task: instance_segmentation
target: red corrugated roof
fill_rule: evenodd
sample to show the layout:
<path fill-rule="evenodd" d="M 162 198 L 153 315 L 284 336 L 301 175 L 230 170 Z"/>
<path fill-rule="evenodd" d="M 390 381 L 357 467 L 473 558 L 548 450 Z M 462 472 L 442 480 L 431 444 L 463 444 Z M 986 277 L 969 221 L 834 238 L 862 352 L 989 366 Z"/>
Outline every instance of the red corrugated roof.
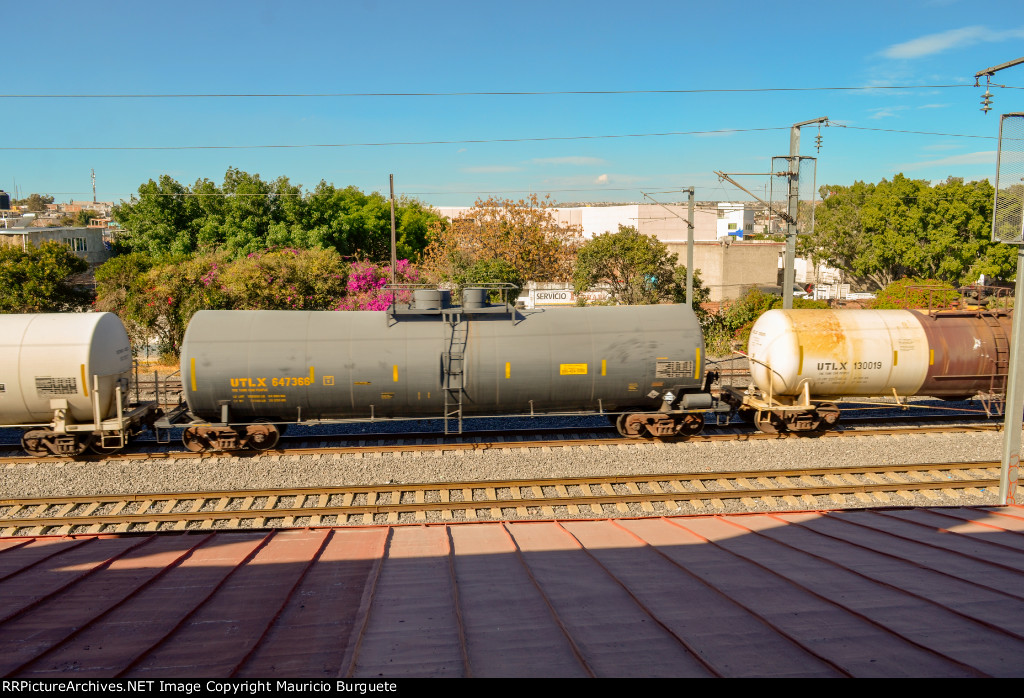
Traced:
<path fill-rule="evenodd" d="M 184 534 L 108 535 L 0 539 L 0 675 L 22 678 L 287 677 L 634 676 L 1021 676 L 1024 665 L 1024 507 L 876 510 L 665 518 L 357 527 Z"/>

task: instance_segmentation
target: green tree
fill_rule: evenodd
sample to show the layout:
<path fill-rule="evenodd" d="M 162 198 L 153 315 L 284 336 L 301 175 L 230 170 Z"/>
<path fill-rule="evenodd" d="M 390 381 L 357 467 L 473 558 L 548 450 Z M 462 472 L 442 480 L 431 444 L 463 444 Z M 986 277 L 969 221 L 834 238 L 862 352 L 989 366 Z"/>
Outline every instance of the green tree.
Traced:
<path fill-rule="evenodd" d="M 801 252 L 850 273 L 855 282 L 881 288 L 903 277 L 932 277 L 958 286 L 975 282 L 980 274 L 1003 280 L 1011 279 L 1016 269 L 1012 252 L 1000 249 L 990 241 L 993 189 L 987 181 L 967 183 L 956 177 L 933 186 L 922 180 L 911 180 L 899 173 L 891 181 L 883 180 L 876 185 L 858 182 L 848 187 L 826 185 L 821 188 L 822 202 L 815 211 L 816 224 L 814 233 L 799 240 Z"/>
<path fill-rule="evenodd" d="M 705 305 L 710 302 L 710 290 L 703 285 L 700 271 L 695 268 L 693 276 L 693 286 L 694 296 L 692 307 L 702 326 L 706 326 L 710 319 L 710 315 Z M 677 265 L 673 274 L 675 285 L 673 302 L 683 304 L 687 303 L 686 287 L 687 279 L 687 267 L 683 265 Z"/>
<path fill-rule="evenodd" d="M 178 355 L 187 324 L 195 312 L 202 309 L 298 309 L 317 310 L 336 309 L 345 297 L 348 266 L 336 251 L 287 249 L 254 253 L 232 260 L 227 250 L 153 263 L 142 253 L 122 255 L 107 262 L 97 270 L 97 308 L 117 313 L 128 327 L 136 348 L 156 338 L 160 353 L 169 361 Z"/>
<path fill-rule="evenodd" d="M 510 300 L 514 304 L 524 284 L 524 280 L 516 269 L 507 261 L 500 259 L 482 259 L 463 269 L 454 276 L 452 280 L 460 286 L 471 286 L 480 284 L 501 283 L 510 285 L 514 288 L 504 291 L 496 290 L 489 292 L 489 299 L 494 302 L 501 301 L 503 296 L 506 301 Z"/>
<path fill-rule="evenodd" d="M 704 325 L 705 339 L 709 354 L 715 356 L 727 356 L 737 350 L 745 351 L 752 326 L 761 315 L 771 309 L 781 308 L 783 303 L 781 296 L 765 293 L 756 288 L 751 288 L 742 296 L 734 301 L 723 303 L 717 312 L 710 316 L 708 323 Z M 812 308 L 823 309 L 828 307 L 828 302 L 799 298 L 794 298 L 793 309 Z"/>
<path fill-rule="evenodd" d="M 99 311 L 115 313 L 120 317 L 130 337 L 133 347 L 138 348 L 147 344 L 151 333 L 147 323 L 148 313 L 143 307 L 149 300 L 147 293 L 147 274 L 154 264 L 149 256 L 142 253 L 131 253 L 113 257 L 95 270 L 96 296 L 95 308 Z"/>
<path fill-rule="evenodd" d="M 12 200 L 12 207 L 26 206 L 28 212 L 42 212 L 47 210 L 47 205 L 54 203 L 54 197 L 51 195 L 42 195 L 34 193 L 21 200 Z"/>
<path fill-rule="evenodd" d="M 951 306 L 961 298 L 958 290 L 949 284 L 935 279 L 905 278 L 893 282 L 877 293 L 875 298 L 868 306 L 873 309 L 947 308 Z"/>
<path fill-rule="evenodd" d="M 618 232 L 601 234 L 582 245 L 578 252 L 572 283 L 577 294 L 600 284 L 610 286 L 612 297 L 620 303 L 628 305 L 651 304 L 678 298 L 679 288 L 676 273 L 677 254 L 669 253 L 665 245 L 652 236 L 640 234 L 635 227 L 619 225 Z M 683 280 L 685 285 L 685 270 Z"/>
<path fill-rule="evenodd" d="M 235 309 L 273 309 L 318 310 L 334 309 L 344 296 L 349 272 L 348 266 L 336 251 L 329 249 L 308 250 L 284 249 L 251 254 L 223 265 L 214 263 L 210 272 L 200 280 L 207 287 L 218 286 L 225 295 L 225 305 Z"/>
<path fill-rule="evenodd" d="M 91 292 L 75 286 L 71 277 L 87 270 L 88 264 L 69 250 L 67 246 L 56 242 L 45 242 L 37 247 L 30 244 L 25 250 L 14 246 L 0 245 L 0 313 L 45 313 L 81 310 L 90 304 L 92 297 Z"/>
<path fill-rule="evenodd" d="M 512 268 L 519 279 L 537 281 L 566 281 L 571 277 L 574 258 L 582 240 L 579 227 L 557 222 L 551 201 L 533 195 L 527 200 L 494 199 L 478 200 L 473 208 L 449 222 L 439 221 L 432 227 L 429 244 L 423 255 L 423 266 L 426 273 L 438 281 L 455 279 L 480 262 L 499 259 Z"/>
<path fill-rule="evenodd" d="M 166 175 L 141 185 L 136 196 L 114 208 L 113 217 L 125 232 L 118 239 L 118 250 L 144 252 L 158 259 L 223 249 L 236 259 L 272 247 L 333 248 L 344 256 L 383 262 L 390 260 L 390 202 L 379 193 L 365 194 L 354 187 L 340 189 L 323 181 L 309 194 L 283 176 L 269 182 L 256 175 L 229 167 L 221 187 L 204 178 L 188 188 Z M 442 217 L 420 201 L 404 198 L 396 203 L 396 245 L 399 256 L 417 259 L 426 244 L 427 231 Z"/>
<path fill-rule="evenodd" d="M 100 212 L 93 210 L 83 209 L 76 214 L 75 221 L 75 225 L 81 227 L 87 227 L 92 220 L 100 217 Z"/>
<path fill-rule="evenodd" d="M 139 187 L 138 196 L 113 208 L 112 215 L 123 231 L 117 238 L 116 250 L 144 253 L 155 259 L 159 259 L 192 254 L 197 250 L 197 235 L 204 226 L 201 197 L 193 196 L 191 191 L 166 174 L 162 175 L 157 183 L 151 180 Z M 221 218 L 213 239 L 207 241 L 214 244 L 221 242 L 219 230 L 224 224 Z"/>

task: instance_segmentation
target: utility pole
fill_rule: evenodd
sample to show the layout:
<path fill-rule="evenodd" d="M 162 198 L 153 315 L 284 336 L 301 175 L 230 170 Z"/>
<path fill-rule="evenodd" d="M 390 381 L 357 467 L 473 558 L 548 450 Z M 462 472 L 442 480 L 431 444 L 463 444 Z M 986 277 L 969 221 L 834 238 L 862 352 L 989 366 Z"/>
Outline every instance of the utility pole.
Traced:
<path fill-rule="evenodd" d="M 687 263 L 686 294 L 687 304 L 689 308 L 693 309 L 694 287 L 694 242 L 695 188 L 691 186 L 688 191 Z"/>
<path fill-rule="evenodd" d="M 396 283 L 396 266 L 397 262 L 396 251 L 396 234 L 395 211 L 394 186 L 393 181 L 393 174 L 389 174 L 390 192 L 391 216 L 391 282 L 392 288 Z"/>
<path fill-rule="evenodd" d="M 1014 194 L 1013 189 L 1023 178 L 1021 140 L 1024 136 L 1024 113 L 1002 114 L 1000 124 L 992 235 L 992 241 L 1017 245 L 1017 259 L 1013 314 L 1004 411 L 1004 437 L 1002 449 L 999 498 L 1002 505 L 1018 503 L 1017 491 L 1019 482 L 1021 451 L 1022 417 L 1024 410 L 1024 361 L 1021 349 L 1024 345 L 1024 313 L 1018 303 L 1024 296 L 1024 218 L 1020 206 L 1020 194 Z M 982 110 L 985 114 L 990 110 L 991 94 L 988 88 L 991 76 L 1000 70 L 1024 63 L 1024 57 L 977 72 L 975 76 L 977 86 L 979 77 L 986 76 L 986 92 L 982 100 Z M 1003 174 L 1008 175 L 1009 182 L 1000 182 Z M 1005 193 L 1000 198 L 1000 187 L 1005 187 Z"/>
<path fill-rule="evenodd" d="M 694 243 L 694 206 L 695 188 L 691 186 L 687 189 L 680 190 L 688 193 L 687 246 L 687 263 L 686 300 L 688 307 L 693 308 L 693 287 L 694 269 L 693 265 Z M 657 201 L 647 193 L 641 192 L 643 196 L 650 199 L 670 213 L 678 218 L 682 218 L 680 216 L 663 204 Z"/>
<path fill-rule="evenodd" d="M 789 181 L 788 214 L 786 241 L 786 251 L 782 295 L 784 309 L 793 309 L 793 289 L 795 282 L 795 253 L 797 230 L 797 221 L 799 202 L 800 128 L 807 125 L 827 123 L 829 117 L 822 117 L 794 124 L 790 130 Z"/>

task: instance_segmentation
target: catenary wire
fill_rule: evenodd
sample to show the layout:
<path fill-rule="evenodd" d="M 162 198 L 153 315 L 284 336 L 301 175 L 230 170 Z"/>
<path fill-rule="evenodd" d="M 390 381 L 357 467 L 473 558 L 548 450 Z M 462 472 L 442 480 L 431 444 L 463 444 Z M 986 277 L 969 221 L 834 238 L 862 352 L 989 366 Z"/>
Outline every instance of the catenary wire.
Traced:
<path fill-rule="evenodd" d="M 846 86 L 757 88 L 712 88 L 633 90 L 562 90 L 540 91 L 464 91 L 442 92 L 389 92 L 373 93 L 365 92 L 343 93 L 173 93 L 69 94 L 21 94 L 3 95 L 7 98 L 26 99 L 189 99 L 212 98 L 344 98 L 367 97 L 435 97 L 498 96 L 612 95 L 657 94 L 753 93 L 780 92 L 850 91 L 968 88 L 978 88 L 971 83 L 957 84 Z M 1011 89 L 1022 89 L 1012 86 L 992 84 L 988 87 L 1001 87 Z"/>

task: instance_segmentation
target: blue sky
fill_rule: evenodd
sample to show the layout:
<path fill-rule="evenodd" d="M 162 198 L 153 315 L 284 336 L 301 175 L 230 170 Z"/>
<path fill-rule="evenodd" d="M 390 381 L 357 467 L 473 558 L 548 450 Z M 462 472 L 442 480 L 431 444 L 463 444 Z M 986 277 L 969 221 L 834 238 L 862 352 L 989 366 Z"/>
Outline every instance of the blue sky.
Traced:
<path fill-rule="evenodd" d="M 58 202 L 91 197 L 90 170 L 95 168 L 99 200 L 126 200 L 143 182 L 166 173 L 187 186 L 204 177 L 219 184 L 228 166 L 312 188 L 320 181 L 386 193 L 389 173 L 395 175 L 396 191 L 441 206 L 471 205 L 477 197 L 549 194 L 556 201 L 682 200 L 677 190 L 694 185 L 701 201 L 747 198 L 713 173 L 769 172 L 772 157 L 789 153 L 789 125 L 827 115 L 820 153 L 814 147 L 817 128 L 803 128 L 801 154 L 817 157 L 817 184 L 873 183 L 898 173 L 925 180 L 994 178 L 999 114 L 1024 109 L 1024 64 L 996 73 L 992 113 L 978 110 L 984 87 L 973 88 L 975 72 L 1024 56 L 1024 14 L 1020 0 L 867 0 L 859 3 L 765 2 L 419 2 L 366 0 L 323 2 L 137 2 L 139 1 L 5 3 L 4 109 L 0 113 L 0 187 L 8 192 L 53 194 Z M 735 179 L 763 196 L 769 177 L 743 176 Z M 130 97 L 74 97 L 70 95 L 134 95 Z"/>

